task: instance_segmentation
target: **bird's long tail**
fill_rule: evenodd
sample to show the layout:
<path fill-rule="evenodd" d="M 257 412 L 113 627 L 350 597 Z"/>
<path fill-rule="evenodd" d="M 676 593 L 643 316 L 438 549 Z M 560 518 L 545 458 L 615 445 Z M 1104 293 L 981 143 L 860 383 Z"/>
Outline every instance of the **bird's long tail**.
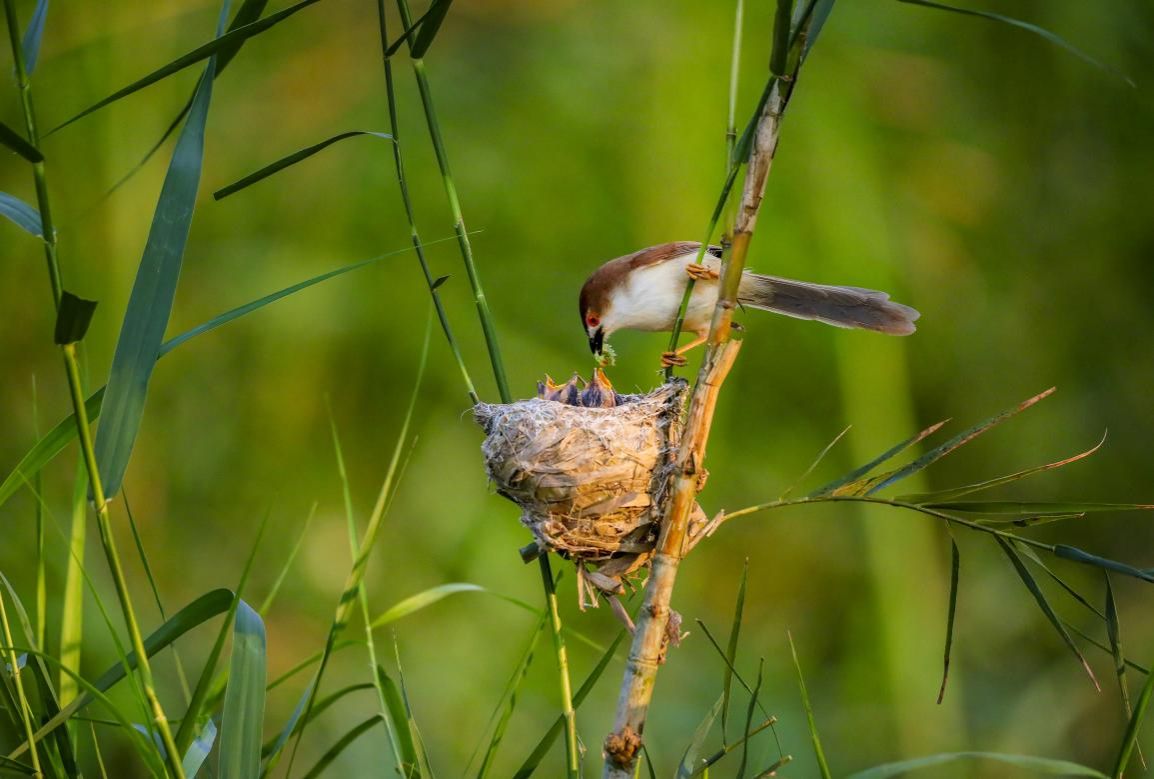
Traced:
<path fill-rule="evenodd" d="M 855 287 L 821 285 L 746 272 L 743 276 L 738 295 L 739 303 L 797 318 L 821 321 L 838 327 L 867 329 L 893 335 L 908 335 L 917 330 L 914 323 L 921 314 L 911 307 L 891 301 L 885 292 Z"/>

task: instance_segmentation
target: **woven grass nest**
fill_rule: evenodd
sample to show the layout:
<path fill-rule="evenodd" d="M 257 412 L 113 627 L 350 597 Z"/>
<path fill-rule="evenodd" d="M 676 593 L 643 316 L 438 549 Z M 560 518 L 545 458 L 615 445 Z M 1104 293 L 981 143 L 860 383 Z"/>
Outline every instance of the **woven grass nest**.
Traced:
<path fill-rule="evenodd" d="M 644 566 L 652 556 L 659 530 L 658 523 L 668 496 L 673 457 L 681 435 L 688 384 L 683 380 L 674 380 L 644 395 L 622 395 L 615 392 L 599 370 L 582 391 L 576 377 L 560 387 L 548 380 L 539 387 L 539 397 L 507 404 L 477 404 L 473 415 L 488 435 L 482 445 L 487 471 L 498 492 L 522 508 L 521 522 L 532 531 L 539 551 L 553 551 L 575 562 L 580 580 L 579 595 L 582 603 L 596 605 L 596 591 L 620 592 L 624 577 Z M 697 504 L 690 519 L 690 536 L 704 528 L 708 519 Z"/>

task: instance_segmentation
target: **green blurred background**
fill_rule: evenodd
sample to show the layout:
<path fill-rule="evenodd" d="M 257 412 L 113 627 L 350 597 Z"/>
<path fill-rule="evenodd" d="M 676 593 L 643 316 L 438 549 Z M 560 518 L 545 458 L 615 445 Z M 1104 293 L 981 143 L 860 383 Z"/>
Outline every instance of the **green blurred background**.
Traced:
<path fill-rule="evenodd" d="M 1073 454 L 1110 435 L 1097 457 L 1005 492 L 1038 499 L 1150 501 L 1154 217 L 1154 118 L 1148 88 L 1154 80 L 1154 7 L 1142 0 L 1097 4 L 1058 0 L 998 0 L 982 6 L 1043 25 L 1137 81 L 1137 89 L 1021 29 L 883 0 L 844 1 L 835 8 L 792 101 L 749 263 L 757 270 L 816 281 L 883 288 L 924 312 L 916 336 L 899 340 L 759 314 L 743 316 L 747 342 L 718 407 L 702 504 L 711 512 L 777 498 L 846 424 L 854 427 L 803 487 L 829 480 L 932 422 L 952 416 L 954 432 L 1055 384 L 1055 397 L 940 463 L 904 492 L 962 484 Z M 785 633 L 794 635 L 834 774 L 936 751 L 979 749 L 1063 757 L 1106 768 L 1125 725 L 1108 656 L 1087 647 L 1105 690 L 1098 695 L 990 539 L 961 532 L 961 584 L 950 691 L 938 706 L 950 542 L 942 527 L 922 516 L 835 506 L 772 512 L 729 524 L 684 564 L 675 600 L 692 633 L 661 672 L 646 737 L 660 775 L 668 775 L 721 686 L 722 664 L 693 620 L 726 634 L 744 558 L 749 557 L 749 592 L 738 667 L 751 681 L 765 658 L 764 697 L 797 778 L 816 775 Z M 721 182 L 733 4 L 662 1 L 460 0 L 427 58 L 446 142 L 515 392 L 529 397 L 538 377 L 589 369 L 575 295 L 599 262 L 657 242 L 700 238 Z M 414 257 L 407 253 L 311 289 L 181 347 L 158 366 L 126 487 L 165 600 L 174 609 L 211 588 L 234 585 L 263 513 L 272 517 L 248 598 L 260 602 L 316 503 L 305 547 L 268 619 L 271 676 L 319 649 L 350 560 L 326 403 L 332 405 L 362 520 L 376 494 L 410 391 L 429 304 Z M 209 193 L 283 155 L 342 131 L 388 129 L 373 2 L 326 0 L 245 45 L 214 91 L 200 199 L 170 329 L 174 334 L 263 294 L 347 263 L 407 246 L 408 235 L 386 142 L 354 138 L 218 204 Z M 375 610 L 431 585 L 464 580 L 538 604 L 539 573 L 516 555 L 528 538 L 515 509 L 487 486 L 467 398 L 441 335 L 436 333 L 416 415 L 417 441 L 368 575 Z M 86 349 L 93 383 L 103 383 L 171 146 L 112 196 L 104 195 L 158 137 L 195 85 L 195 67 L 68 127 L 44 142 L 67 289 L 101 302 Z M 461 775 L 533 625 L 533 616 L 487 594 L 463 594 L 396 624 L 409 693 L 438 774 Z M 52 3 L 35 90 L 42 123 L 49 127 L 211 37 L 216 3 Z M 42 431 L 68 410 L 40 247 L 7 222 L 0 224 L 0 295 L 8 323 L 0 332 L 0 470 L 6 473 L 34 441 L 33 379 Z M 398 58 L 403 140 L 419 225 L 427 242 L 453 233 L 407 60 Z M 1154 532 L 1143 514 L 1107 514 L 1028 532 L 1149 567 Z M 542 640 L 495 771 L 504 776 L 518 765 L 558 711 L 554 661 Z M 496 399 L 467 283 L 452 241 L 428 249 L 470 367 L 484 398 Z M 34 500 L 26 492 L 0 508 L 0 568 L 31 599 Z M 50 616 L 58 613 L 75 451 L 48 468 Z M 1154 661 L 1153 591 L 1130 580 L 1116 582 L 1126 647 L 1138 663 Z M 750 112 L 766 73 L 772 3 L 748 3 L 739 116 Z M 651 387 L 666 336 L 621 333 L 611 379 L 626 391 Z M 611 725 L 620 661 L 578 713 L 589 776 L 598 775 L 600 742 Z M 303 752 L 313 757 L 376 709 L 371 690 L 328 713 L 309 730 Z M 578 613 L 571 571 L 559 562 L 566 625 L 602 645 L 618 631 L 609 609 Z M 356 742 L 332 775 L 383 774 L 387 747 L 381 734 Z M 113 660 L 108 635 L 91 609 L 85 669 L 95 673 Z M 28 167 L 5 154 L 0 189 L 34 200 Z M 273 693 L 266 725 L 278 730 L 304 685 L 303 677 Z M 328 684 L 368 679 L 359 649 L 339 654 Z M 600 653 L 572 635 L 568 640 L 578 683 Z M 148 629 L 159 623 L 136 560 L 129 571 Z M 1062 573 L 1100 599 L 1101 575 L 1062 564 Z M 1054 592 L 1061 615 L 1101 636 L 1091 616 Z M 4 79 L 0 120 L 21 127 L 15 88 Z M 778 750 L 768 733 L 753 742 L 754 763 L 768 765 Z M 948 776 L 1009 776 L 1008 769 L 973 766 Z M 98 549 L 90 548 L 94 580 L 111 597 Z M 126 777 L 134 764 L 109 741 L 110 759 Z M 194 668 L 210 630 L 185 649 Z M 539 775 L 560 774 L 559 750 Z"/>

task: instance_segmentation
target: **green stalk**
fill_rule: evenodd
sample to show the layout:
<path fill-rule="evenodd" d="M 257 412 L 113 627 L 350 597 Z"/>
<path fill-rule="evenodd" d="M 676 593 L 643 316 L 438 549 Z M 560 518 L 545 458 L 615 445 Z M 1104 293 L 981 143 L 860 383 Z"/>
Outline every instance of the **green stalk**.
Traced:
<path fill-rule="evenodd" d="M 30 754 L 34 773 L 33 776 L 38 778 L 43 776 L 38 752 L 34 738 L 34 730 L 32 724 L 32 712 L 24 691 L 22 679 L 22 673 L 18 663 L 18 658 L 4 603 L 4 596 L 0 592 L 0 625 L 3 629 L 3 637 L 7 650 L 5 660 L 10 666 L 12 678 L 15 684 L 20 714 L 25 733 L 25 737 L 30 746 Z"/>
<path fill-rule="evenodd" d="M 487 347 L 494 376 L 502 402 L 508 403 L 513 400 L 506 378 L 492 315 L 477 272 L 456 189 L 442 137 L 424 64 L 423 58 L 414 58 L 412 62 L 431 139 L 451 211 L 461 253 L 472 290 Z M 407 0 L 397 0 L 403 26 L 407 29 L 412 26 L 412 19 Z M 411 36 L 407 42 L 411 51 L 413 43 Z"/>
<path fill-rule="evenodd" d="M 35 508 L 36 553 L 35 613 L 36 617 L 34 642 L 37 649 L 45 651 L 47 594 L 46 585 L 45 542 L 45 520 L 43 499 L 43 474 L 39 469 L 34 478 L 34 489 L 38 497 Z M 34 375 L 32 384 L 33 394 L 33 430 L 37 441 L 40 436 L 38 418 L 37 387 Z"/>
<path fill-rule="evenodd" d="M 472 252 L 434 107 L 423 58 L 414 58 L 412 62 L 431 139 L 454 220 L 459 246 L 473 292 L 495 379 L 502 402 L 509 403 L 513 400 L 505 374 L 493 321 L 473 259 Z M 577 777 L 577 763 L 579 752 L 566 649 L 562 636 L 562 623 L 559 612 L 549 554 L 542 554 L 537 558 L 544 586 L 557 660 L 563 717 L 566 721 L 566 744 L 568 777 Z M 412 19 L 407 0 L 396 0 L 403 26 L 407 29 L 412 27 Z M 379 2 L 380 15 L 383 35 L 384 16 L 383 8 Z M 390 92 L 391 113 L 395 108 L 395 103 Z M 386 57 L 386 76 L 390 74 L 389 63 Z M 395 153 L 400 155 L 398 141 L 394 145 Z M 413 43 L 410 37 L 408 44 L 411 52 Z"/>
<path fill-rule="evenodd" d="M 112 573 L 123 614 L 138 661 L 143 689 L 167 753 L 166 757 L 175 777 L 183 779 L 184 773 L 165 714 L 154 688 L 150 665 L 131 602 L 128 589 L 111 531 L 108 509 L 95 459 L 92 436 L 84 400 L 84 393 L 79 368 L 76 343 L 61 346 L 72 401 L 103 547 Z M 59 308 L 63 288 L 57 253 L 56 234 L 52 218 L 44 162 L 32 164 L 38 205 L 42 222 L 45 251 L 53 297 L 54 307 Z M 4 0 L 4 7 L 28 140 L 35 146 L 41 146 L 36 122 L 30 81 L 24 63 L 24 54 L 13 0 Z"/>
<path fill-rule="evenodd" d="M 384 0 L 377 0 L 380 42 L 383 54 L 383 60 L 394 161 L 395 168 L 402 200 L 410 230 L 410 237 L 434 305 L 440 324 L 461 374 L 469 396 L 474 405 L 480 401 L 464 361 L 461 351 L 452 331 L 438 288 L 438 282 L 433 278 L 416 225 L 414 211 L 407 183 L 400 143 L 399 124 L 391 59 L 387 54 L 389 48 Z"/>

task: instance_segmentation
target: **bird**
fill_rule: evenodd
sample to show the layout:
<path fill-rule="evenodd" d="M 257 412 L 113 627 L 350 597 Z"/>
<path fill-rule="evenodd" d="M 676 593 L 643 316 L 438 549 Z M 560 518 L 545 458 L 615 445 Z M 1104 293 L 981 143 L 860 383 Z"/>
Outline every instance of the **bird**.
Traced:
<path fill-rule="evenodd" d="M 596 269 L 583 285 L 579 299 L 580 315 L 592 353 L 600 358 L 610 335 L 618 330 L 672 331 L 690 278 L 696 280 L 682 327 L 695 335 L 694 340 L 661 357 L 665 367 L 686 365 L 685 353 L 706 341 L 719 292 L 719 276 L 722 248 L 710 245 L 697 264 L 700 242 L 680 241 L 652 246 L 609 261 Z M 914 333 L 920 313 L 911 307 L 891 300 L 886 292 L 850 286 L 833 286 L 763 275 L 747 270 L 742 275 L 737 297 L 740 305 L 793 317 L 824 322 L 838 327 L 863 329 L 899 336 Z"/>

